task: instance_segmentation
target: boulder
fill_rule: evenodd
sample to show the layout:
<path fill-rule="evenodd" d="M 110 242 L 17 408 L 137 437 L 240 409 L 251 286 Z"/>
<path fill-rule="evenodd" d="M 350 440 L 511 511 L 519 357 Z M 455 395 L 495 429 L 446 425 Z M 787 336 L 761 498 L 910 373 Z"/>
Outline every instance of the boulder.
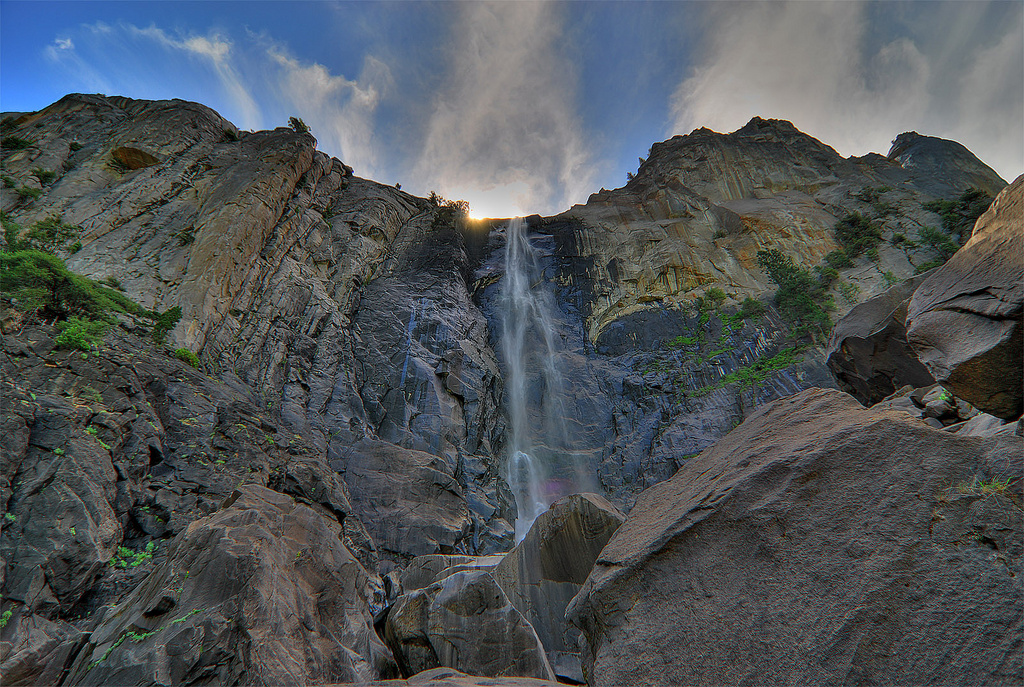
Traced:
<path fill-rule="evenodd" d="M 561 683 L 543 679 L 519 677 L 502 677 L 498 678 L 468 675 L 460 671 L 450 668 L 442 667 L 427 670 L 412 676 L 407 680 L 396 680 L 378 681 L 370 683 L 370 687 L 418 687 L 422 686 L 439 687 L 555 687 Z"/>
<path fill-rule="evenodd" d="M 423 589 L 414 591 L 400 598 L 389 611 L 385 626 L 385 636 L 404 675 L 408 677 L 422 671 L 443 666 L 482 676 L 521 676 L 555 680 L 543 648 L 533 628 L 512 604 L 490 574 L 484 571 L 464 571 L 455 573 Z"/>
<path fill-rule="evenodd" d="M 583 677 L 580 664 L 578 629 L 565 620 L 565 608 L 585 581 L 602 549 L 626 517 L 602 496 L 595 494 L 575 494 L 559 500 L 537 518 L 522 542 L 503 558 L 491 573 L 513 604 L 533 626 L 543 644 L 556 675 L 581 682 Z"/>
<path fill-rule="evenodd" d="M 923 387 L 935 383 L 931 373 L 919 360 L 907 342 L 905 323 L 909 301 L 917 287 L 926 279 L 929 272 L 911 278 L 856 306 L 833 326 L 827 354 L 827 364 L 840 387 L 866 406 L 870 406 L 889 396 L 904 385 Z"/>
<path fill-rule="evenodd" d="M 602 552 L 590 576 L 566 614 L 585 634 L 584 665 L 590 685 L 657 684 L 1014 684 L 1024 670 L 1024 613 L 1017 602 L 1022 593 L 1022 441 L 1019 437 L 966 438 L 927 427 L 899 412 L 865 409 L 841 391 L 811 389 L 764 406 L 722 440 L 685 464 L 673 478 L 647 490 Z"/>
<path fill-rule="evenodd" d="M 100 619 L 86 646 L 79 652 L 65 684 L 74 685 L 128 684 L 145 685 L 200 683 L 269 685 L 362 682 L 398 674 L 392 658 L 374 632 L 369 607 L 371 578 L 342 542 L 342 526 L 286 495 L 249 484 L 228 498 L 220 511 L 192 523 L 171 543 L 167 559 L 128 596 Z"/>
<path fill-rule="evenodd" d="M 1007 420 L 1019 418 L 1024 410 L 1024 337 L 1022 325 L 1024 312 L 1024 174 L 998 195 L 988 210 L 979 218 L 969 241 L 947 262 L 933 272 L 916 290 L 909 305 L 907 319 L 907 340 L 935 378 L 980 410 Z"/>
<path fill-rule="evenodd" d="M 492 570 L 502 559 L 503 555 L 478 556 L 433 554 L 415 557 L 401 572 L 400 578 L 401 586 L 404 590 L 411 591 L 424 588 L 452 574 L 465 570 Z"/>

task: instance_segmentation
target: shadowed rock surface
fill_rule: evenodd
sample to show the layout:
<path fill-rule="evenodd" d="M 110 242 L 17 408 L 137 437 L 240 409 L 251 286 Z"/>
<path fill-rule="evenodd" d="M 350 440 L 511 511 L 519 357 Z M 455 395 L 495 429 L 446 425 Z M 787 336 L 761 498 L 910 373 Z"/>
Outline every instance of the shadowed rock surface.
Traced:
<path fill-rule="evenodd" d="M 917 387 L 929 386 L 935 381 L 907 342 L 905 323 L 909 301 L 917 287 L 928 277 L 929 272 L 911 278 L 856 306 L 833 327 L 828 348 L 827 365 L 842 389 L 856 398 L 864 405 L 870 406 L 893 394 L 896 390 L 906 385 Z"/>
<path fill-rule="evenodd" d="M 378 681 L 369 683 L 370 687 L 481 687 L 555 687 L 561 683 L 553 681 L 534 678 L 516 677 L 492 677 L 472 676 L 450 668 L 437 668 L 424 671 L 406 680 L 396 680 Z"/>
<path fill-rule="evenodd" d="M 462 571 L 453 574 L 425 588 L 414 591 L 400 598 L 388 612 L 385 629 L 385 636 L 404 674 L 408 676 L 429 669 L 444 666 L 482 676 L 523 676 L 555 680 L 543 647 L 532 626 L 512 604 L 490 574 L 484 571 Z"/>
<path fill-rule="evenodd" d="M 369 575 L 343 544 L 341 526 L 288 496 L 257 486 L 246 486 L 229 498 L 218 512 L 194 522 L 169 545 L 168 559 L 123 601 L 107 611 L 71 668 L 67 685 L 241 684 L 266 685 L 361 682 L 395 673 L 394 661 L 373 630 L 369 604 L 372 593 Z"/>
<path fill-rule="evenodd" d="M 568 614 L 586 635 L 585 668 L 591 685 L 793 683 L 1014 684 L 1024 669 L 1024 612 L 1013 600 L 1022 594 L 1022 438 L 962 438 L 926 427 L 901 414 L 861 408 L 849 395 L 814 388 L 763 407 L 727 437 L 684 466 L 673 478 L 646 491 L 604 550 Z M 1002 490 L 986 493 L 977 484 L 1009 480 Z"/>
<path fill-rule="evenodd" d="M 556 675 L 583 682 L 579 653 L 579 631 L 565 620 L 565 609 L 586 579 L 605 544 L 626 517 L 604 498 L 596 494 L 577 494 L 559 500 L 537 518 L 524 539 L 490 572 L 513 604 L 533 626 L 543 644 Z"/>
<path fill-rule="evenodd" d="M 979 219 L 968 243 L 945 264 L 935 270 L 915 292 L 910 304 L 907 319 L 907 336 L 919 357 L 937 379 L 979 409 L 1007 420 L 1019 418 L 1024 409 L 1024 295 L 1024 174 L 1003 191 Z"/>

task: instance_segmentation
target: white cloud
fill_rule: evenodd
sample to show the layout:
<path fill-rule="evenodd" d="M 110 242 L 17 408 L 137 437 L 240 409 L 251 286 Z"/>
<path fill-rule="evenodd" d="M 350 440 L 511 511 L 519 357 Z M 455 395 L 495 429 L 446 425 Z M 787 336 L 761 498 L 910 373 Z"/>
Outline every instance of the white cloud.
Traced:
<path fill-rule="evenodd" d="M 414 170 L 413 184 L 421 194 L 433 189 L 445 196 L 469 200 L 474 215 L 503 216 L 536 212 L 552 212 L 566 209 L 572 202 L 583 202 L 592 190 L 593 175 L 575 104 L 576 86 L 573 65 L 562 52 L 561 16 L 553 3 L 466 3 L 455 8 L 447 73 L 432 109 L 422 152 Z"/>
<path fill-rule="evenodd" d="M 180 40 L 171 37 L 161 29 L 154 26 L 140 28 L 127 24 L 124 28 L 131 34 L 150 39 L 167 48 L 182 51 L 188 54 L 208 61 L 214 70 L 241 117 L 240 124 L 245 128 L 253 128 L 259 126 L 261 120 L 260 109 L 249 90 L 245 85 L 232 60 L 232 43 L 227 39 L 215 33 L 208 36 L 190 36 Z"/>
<path fill-rule="evenodd" d="M 366 57 L 358 80 L 351 80 L 341 75 L 333 75 L 326 66 L 316 63 L 304 63 L 289 54 L 285 46 L 270 44 L 265 53 L 277 68 L 275 89 L 281 99 L 309 125 L 323 147 L 337 155 L 354 168 L 358 174 L 372 178 L 379 174 L 374 127 L 376 109 L 392 82 L 390 70 L 387 65 L 371 56 Z"/>
<path fill-rule="evenodd" d="M 928 13 L 932 6 L 874 6 L 858 2 L 789 2 L 785 3 L 721 3 L 704 7 L 700 32 L 708 38 L 690 75 L 679 85 L 672 98 L 673 135 L 704 126 L 720 131 L 733 131 L 755 115 L 786 119 L 845 154 L 886 153 L 892 137 L 908 130 L 960 140 L 982 159 L 1010 179 L 1024 167 L 1024 114 L 1021 12 L 1008 25 L 998 26 L 978 19 L 983 3 L 956 3 L 936 8 L 943 16 L 932 19 L 950 30 L 925 33 L 923 37 L 897 36 L 879 45 L 873 41 L 892 27 L 890 16 L 871 9 Z M 960 48 L 950 51 L 950 40 Z"/>

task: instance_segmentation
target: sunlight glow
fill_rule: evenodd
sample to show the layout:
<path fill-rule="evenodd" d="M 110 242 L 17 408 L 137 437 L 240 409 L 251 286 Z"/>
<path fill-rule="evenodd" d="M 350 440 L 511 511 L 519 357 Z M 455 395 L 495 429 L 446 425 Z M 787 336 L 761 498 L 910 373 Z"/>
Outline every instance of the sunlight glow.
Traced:
<path fill-rule="evenodd" d="M 530 188 L 524 180 L 484 189 L 478 188 L 454 186 L 446 188 L 444 196 L 456 200 L 466 200 L 470 206 L 469 216 L 474 219 L 495 218 L 507 218 L 517 216 L 523 216 L 531 213 L 530 202 Z"/>

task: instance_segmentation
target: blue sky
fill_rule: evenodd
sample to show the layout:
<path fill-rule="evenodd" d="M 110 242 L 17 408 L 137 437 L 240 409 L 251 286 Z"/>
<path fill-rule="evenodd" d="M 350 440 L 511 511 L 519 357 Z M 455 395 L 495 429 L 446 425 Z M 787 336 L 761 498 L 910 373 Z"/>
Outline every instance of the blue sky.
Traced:
<path fill-rule="evenodd" d="M 560 212 L 602 187 L 619 187 L 652 143 L 703 126 L 719 131 L 734 131 L 754 115 L 783 118 L 848 155 L 887 151 L 894 136 L 907 130 L 959 140 L 1009 181 L 1024 170 L 1024 3 L 1020 2 L 583 2 L 20 2 L 0 0 L 0 110 L 25 112 L 41 108 L 72 91 L 145 98 L 181 98 L 205 103 L 244 129 L 274 128 L 296 114 L 309 123 L 321 149 L 353 166 L 357 173 L 425 196 L 430 190 L 469 201 L 476 216 Z"/>

